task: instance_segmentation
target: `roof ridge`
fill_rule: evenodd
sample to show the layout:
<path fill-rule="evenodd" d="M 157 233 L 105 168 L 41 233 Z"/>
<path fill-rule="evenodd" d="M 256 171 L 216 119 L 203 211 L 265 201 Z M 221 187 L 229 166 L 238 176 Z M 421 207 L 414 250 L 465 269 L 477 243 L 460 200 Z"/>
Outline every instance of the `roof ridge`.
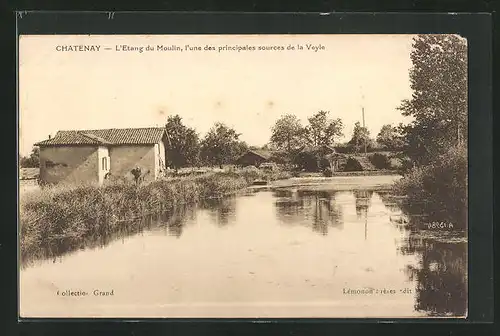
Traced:
<path fill-rule="evenodd" d="M 102 143 L 107 144 L 113 144 L 110 141 L 96 135 L 92 134 L 88 134 L 81 131 L 77 131 L 78 134 L 88 138 L 95 141 L 96 140 Z"/>
<path fill-rule="evenodd" d="M 260 149 L 249 149 L 246 151 L 251 152 L 257 155 L 267 159 L 271 157 L 272 156 L 272 152 L 268 150 Z"/>
<path fill-rule="evenodd" d="M 98 129 L 90 130 L 92 129 L 66 130 L 59 130 L 54 138 L 41 141 L 40 144 L 71 144 L 86 143 L 111 145 L 132 144 L 152 144 L 162 140 L 166 133 L 168 138 L 165 127 L 141 127 L 139 128 L 118 128 Z"/>
<path fill-rule="evenodd" d="M 105 128 L 85 129 L 72 129 L 58 130 L 59 133 L 59 131 L 64 132 L 79 132 L 92 131 L 111 130 L 115 130 L 142 129 L 165 129 L 165 127 L 161 127 L 157 126 L 159 127 L 131 127 L 115 128 L 117 127 L 111 128 Z"/>

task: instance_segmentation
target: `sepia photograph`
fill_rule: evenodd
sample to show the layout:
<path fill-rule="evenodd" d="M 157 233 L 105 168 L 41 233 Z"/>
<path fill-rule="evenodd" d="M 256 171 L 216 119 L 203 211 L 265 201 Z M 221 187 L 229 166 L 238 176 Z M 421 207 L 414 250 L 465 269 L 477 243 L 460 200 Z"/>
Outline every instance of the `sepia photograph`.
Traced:
<path fill-rule="evenodd" d="M 454 34 L 108 35 L 20 35 L 18 41 L 18 221 L 19 317 L 25 318 L 466 318 L 468 313 L 468 147 L 467 38 Z"/>

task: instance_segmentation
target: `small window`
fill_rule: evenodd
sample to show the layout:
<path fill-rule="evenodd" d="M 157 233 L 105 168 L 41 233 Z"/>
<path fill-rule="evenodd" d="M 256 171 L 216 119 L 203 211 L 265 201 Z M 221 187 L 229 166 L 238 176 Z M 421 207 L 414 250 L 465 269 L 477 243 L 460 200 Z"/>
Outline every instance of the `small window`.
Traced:
<path fill-rule="evenodd" d="M 107 170 L 107 166 L 106 157 L 102 158 L 102 170 Z"/>

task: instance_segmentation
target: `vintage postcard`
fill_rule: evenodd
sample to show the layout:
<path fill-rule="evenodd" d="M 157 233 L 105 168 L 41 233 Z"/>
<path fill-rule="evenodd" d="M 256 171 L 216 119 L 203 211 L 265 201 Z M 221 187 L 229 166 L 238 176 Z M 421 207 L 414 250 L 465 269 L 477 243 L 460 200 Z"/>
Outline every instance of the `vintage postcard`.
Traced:
<path fill-rule="evenodd" d="M 334 34 L 326 35 L 19 35 L 19 317 L 104 318 L 466 318 L 468 299 L 467 222 L 467 40 L 459 35 L 414 35 Z"/>

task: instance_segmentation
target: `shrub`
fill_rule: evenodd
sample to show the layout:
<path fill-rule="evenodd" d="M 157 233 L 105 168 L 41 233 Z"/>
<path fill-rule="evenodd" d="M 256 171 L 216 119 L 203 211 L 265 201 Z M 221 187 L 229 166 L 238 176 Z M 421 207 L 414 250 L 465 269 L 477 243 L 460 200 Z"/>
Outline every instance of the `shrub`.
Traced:
<path fill-rule="evenodd" d="M 458 225 L 464 225 L 467 217 L 467 157 L 466 147 L 454 147 L 428 165 L 413 168 L 400 180 L 394 186 L 394 192 L 403 195 L 407 195 L 409 200 L 407 210 L 411 212 L 413 207 L 417 207 L 424 204 L 425 208 L 425 212 L 431 214 L 434 220 L 444 221 L 448 221 Z"/>
<path fill-rule="evenodd" d="M 329 177 L 333 176 L 333 173 L 330 167 L 328 167 L 323 170 L 323 174 L 325 177 Z"/>
<path fill-rule="evenodd" d="M 302 169 L 309 172 L 317 172 L 320 168 L 318 163 L 320 162 L 321 158 L 316 152 L 312 151 L 304 151 L 297 154 L 294 159 L 294 163 L 298 166 L 299 169 Z"/>
<path fill-rule="evenodd" d="M 327 157 L 322 157 L 319 162 L 320 168 L 323 171 L 328 168 L 330 168 L 330 163 L 329 159 L 325 158 Z"/>
<path fill-rule="evenodd" d="M 363 169 L 362 165 L 360 164 L 358 160 L 357 160 L 353 157 L 348 157 L 348 158 L 344 166 L 344 168 L 343 170 L 347 172 L 352 171 L 362 171 Z"/>
<path fill-rule="evenodd" d="M 410 172 L 413 168 L 413 163 L 411 159 L 407 157 L 404 157 L 400 159 L 400 166 L 398 169 L 401 174 L 406 174 Z"/>
<path fill-rule="evenodd" d="M 395 157 L 389 157 L 390 167 L 390 169 L 395 170 L 396 170 L 400 171 L 403 167 L 402 163 L 402 159 Z"/>
<path fill-rule="evenodd" d="M 389 158 L 387 155 L 380 153 L 374 153 L 368 156 L 368 157 L 371 163 L 378 169 L 390 169 L 391 167 L 391 163 Z"/>
<path fill-rule="evenodd" d="M 261 170 L 254 166 L 247 166 L 239 171 L 239 172 L 247 181 L 248 182 L 252 182 L 253 180 L 261 178 L 263 176 L 263 172 Z"/>

